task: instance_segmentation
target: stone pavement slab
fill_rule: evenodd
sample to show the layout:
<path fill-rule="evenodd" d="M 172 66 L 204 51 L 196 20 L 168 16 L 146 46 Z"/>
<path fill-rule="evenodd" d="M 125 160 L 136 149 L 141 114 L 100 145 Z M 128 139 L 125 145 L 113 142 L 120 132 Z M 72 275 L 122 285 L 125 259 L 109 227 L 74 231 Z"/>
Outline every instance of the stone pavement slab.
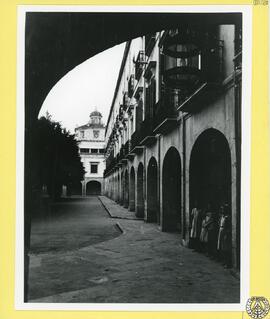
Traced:
<path fill-rule="evenodd" d="M 105 196 L 99 196 L 99 198 L 104 207 L 110 216 L 110 217 L 114 218 L 123 219 L 140 220 L 144 220 L 141 218 L 139 218 L 135 216 L 135 212 L 132 212 L 127 209 L 117 204 L 117 203 Z"/>
<path fill-rule="evenodd" d="M 103 303 L 238 303 L 240 296 L 240 285 L 239 280 L 232 276 L 229 270 L 225 269 L 218 263 L 181 245 L 179 234 L 161 232 L 156 224 L 145 223 L 144 221 L 128 219 L 119 219 L 118 222 L 123 231 L 120 235 L 76 249 L 72 248 L 66 252 L 62 250 L 31 255 L 30 281 L 31 302 Z M 100 223 L 95 224 L 102 226 L 105 211 L 98 198 L 93 198 L 89 204 L 89 209 L 95 207 L 100 214 L 101 218 Z M 93 215 L 90 209 L 89 214 L 89 225 Z M 111 222 L 116 221 L 107 215 L 106 219 Z M 73 228 L 68 230 L 72 234 Z M 104 228 L 100 228 L 101 233 Z"/>

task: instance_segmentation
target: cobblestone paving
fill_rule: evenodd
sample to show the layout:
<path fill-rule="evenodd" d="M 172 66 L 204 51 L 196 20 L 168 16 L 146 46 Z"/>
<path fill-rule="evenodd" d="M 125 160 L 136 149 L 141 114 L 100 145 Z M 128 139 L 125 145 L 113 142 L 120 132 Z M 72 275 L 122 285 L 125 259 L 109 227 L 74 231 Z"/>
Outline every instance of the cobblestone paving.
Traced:
<path fill-rule="evenodd" d="M 105 241 L 91 243 L 91 231 L 89 231 L 89 245 L 79 248 L 68 248 L 39 254 L 31 255 L 30 280 L 30 302 L 63 302 L 94 303 L 104 302 L 113 303 L 232 303 L 239 302 L 240 287 L 239 280 L 234 277 L 219 264 L 202 255 L 180 245 L 180 235 L 161 232 L 156 225 L 137 220 L 123 219 L 116 220 L 109 217 L 98 198 L 93 197 L 88 201 L 89 225 L 91 224 L 91 215 L 96 219 L 95 225 L 105 237 Z M 111 228 L 117 222 L 125 233 L 109 239 L 104 232 L 104 223 L 111 223 Z M 71 206 L 73 211 L 80 218 L 77 211 L 82 209 L 79 201 L 74 203 L 64 204 L 63 209 L 69 210 Z M 62 215 L 62 223 L 66 225 L 65 230 L 71 236 L 76 229 L 75 225 L 67 223 L 67 219 Z M 46 234 L 43 233 L 44 246 L 46 242 Z M 92 215 L 93 206 L 97 212 Z M 108 202 L 106 209 L 110 209 Z"/>

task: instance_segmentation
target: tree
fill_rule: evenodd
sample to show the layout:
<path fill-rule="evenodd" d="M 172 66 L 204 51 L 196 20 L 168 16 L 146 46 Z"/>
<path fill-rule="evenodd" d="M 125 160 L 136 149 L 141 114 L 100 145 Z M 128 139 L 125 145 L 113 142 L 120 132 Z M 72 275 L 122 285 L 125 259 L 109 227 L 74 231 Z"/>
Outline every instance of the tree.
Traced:
<path fill-rule="evenodd" d="M 85 172 L 79 156 L 78 147 L 74 135 L 69 133 L 66 129 L 62 128 L 60 123 L 52 120 L 52 119 L 48 112 L 45 117 L 41 117 L 37 122 L 37 127 L 35 139 L 37 161 L 39 166 L 39 174 L 40 186 L 47 185 L 48 192 L 51 198 L 55 200 L 61 196 L 62 185 L 67 185 L 78 182 L 82 180 Z"/>

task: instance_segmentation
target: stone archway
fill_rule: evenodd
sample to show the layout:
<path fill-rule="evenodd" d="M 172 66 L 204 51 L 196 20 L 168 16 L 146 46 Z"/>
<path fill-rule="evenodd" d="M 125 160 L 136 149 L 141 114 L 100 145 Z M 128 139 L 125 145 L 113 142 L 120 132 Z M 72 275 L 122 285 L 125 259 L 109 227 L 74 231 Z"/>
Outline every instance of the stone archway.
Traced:
<path fill-rule="evenodd" d="M 163 208 L 162 217 L 162 229 L 165 231 L 181 231 L 181 159 L 179 153 L 175 147 L 171 147 L 167 152 L 164 158 L 163 164 L 162 177 L 162 210 Z"/>
<path fill-rule="evenodd" d="M 121 205 L 124 205 L 124 197 L 125 191 L 124 193 L 125 187 L 124 173 L 122 170 L 121 175 L 121 181 L 120 179 L 121 187 L 120 202 Z"/>
<path fill-rule="evenodd" d="M 93 195 L 101 195 L 101 183 L 97 181 L 89 181 L 86 185 L 86 196 Z"/>
<path fill-rule="evenodd" d="M 137 176 L 137 187 L 136 192 L 137 196 L 136 205 L 136 216 L 139 217 L 144 217 L 144 168 L 142 163 L 140 163 L 138 167 Z"/>
<path fill-rule="evenodd" d="M 215 129 L 206 129 L 197 139 L 192 150 L 190 160 L 190 167 L 189 171 L 190 175 L 190 207 L 192 207 L 196 201 L 203 209 L 210 203 L 216 211 L 220 205 L 226 203 L 230 205 L 231 203 L 231 156 L 229 146 L 226 137 L 219 131 Z"/>
<path fill-rule="evenodd" d="M 152 157 L 149 162 L 147 170 L 147 194 L 146 198 L 147 202 L 147 221 L 150 222 L 158 222 L 159 224 L 159 215 L 158 194 L 158 168 L 156 158 Z"/>
<path fill-rule="evenodd" d="M 124 207 L 127 208 L 128 208 L 129 204 L 129 176 L 127 168 L 124 175 L 124 184 L 125 182 L 124 187 Z"/>
<path fill-rule="evenodd" d="M 121 192 L 120 177 L 120 173 L 118 170 L 117 175 L 117 182 L 116 180 L 117 184 L 117 195 L 116 199 L 119 204 L 121 200 Z"/>
<path fill-rule="evenodd" d="M 228 219 L 229 223 L 225 224 L 232 230 L 228 232 L 229 236 L 228 240 L 229 245 L 228 254 L 228 258 L 232 259 L 232 234 L 233 230 L 232 223 L 233 218 L 231 209 L 232 207 L 232 192 L 231 155 L 229 145 L 227 139 L 220 131 L 211 128 L 204 131 L 197 139 L 192 149 L 190 160 L 189 174 L 190 186 L 189 190 L 190 196 L 190 212 L 195 205 L 203 209 L 203 212 L 207 207 L 211 207 L 211 211 L 214 219 L 218 224 L 220 206 L 226 205 L 226 210 L 232 217 Z M 241 221 L 239 216 L 235 219 L 235 233 L 238 238 L 237 242 L 240 242 L 240 222 L 238 225 L 237 220 Z M 217 247 L 218 238 L 216 237 L 216 241 L 215 246 Z"/>
<path fill-rule="evenodd" d="M 129 194 L 129 210 L 131 211 L 135 211 L 135 172 L 134 167 L 131 167 L 130 172 L 130 177 Z"/>

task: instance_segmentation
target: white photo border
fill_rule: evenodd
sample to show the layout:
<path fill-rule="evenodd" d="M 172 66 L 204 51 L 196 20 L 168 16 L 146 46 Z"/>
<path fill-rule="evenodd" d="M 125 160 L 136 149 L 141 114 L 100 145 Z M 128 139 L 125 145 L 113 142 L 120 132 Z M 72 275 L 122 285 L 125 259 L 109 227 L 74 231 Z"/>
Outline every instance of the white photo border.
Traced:
<path fill-rule="evenodd" d="M 252 64 L 252 5 L 196 5 L 148 6 L 99 6 L 89 5 L 85 6 L 75 5 L 19 5 L 17 12 L 17 116 L 16 149 L 16 248 L 15 271 L 15 310 L 22 310 L 93 311 L 160 311 L 164 312 L 177 311 L 243 311 L 249 295 L 250 269 L 250 210 L 251 134 L 251 86 Z M 24 74 L 25 68 L 25 18 L 27 12 L 116 12 L 123 12 L 184 13 L 242 13 L 243 20 L 243 36 L 242 85 L 242 109 L 246 112 L 242 112 L 241 179 L 241 218 L 241 231 L 240 303 L 212 303 L 198 304 L 194 303 L 178 304 L 160 303 L 154 304 L 132 303 L 38 303 L 24 302 L 24 130 L 25 116 L 24 112 L 25 80 Z"/>

